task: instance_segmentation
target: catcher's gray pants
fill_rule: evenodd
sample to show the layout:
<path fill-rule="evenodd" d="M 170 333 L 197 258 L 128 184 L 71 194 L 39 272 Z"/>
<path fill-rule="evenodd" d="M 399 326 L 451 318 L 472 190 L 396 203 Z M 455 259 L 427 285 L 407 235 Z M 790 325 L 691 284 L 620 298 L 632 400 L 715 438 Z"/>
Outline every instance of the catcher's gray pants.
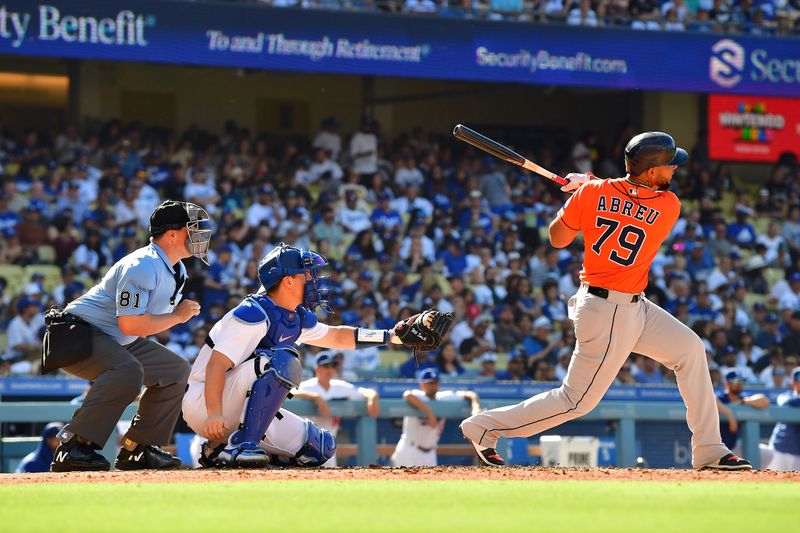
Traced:
<path fill-rule="evenodd" d="M 168 443 L 181 408 L 181 402 L 187 383 L 190 367 L 187 361 L 158 343 L 142 338 L 124 347 L 103 332 L 93 327 L 93 356 L 63 369 L 71 374 L 93 382 L 82 404 L 65 429 L 93 442 L 101 447 L 105 444 L 127 406 L 138 397 L 144 385 L 147 389 L 140 399 L 138 411 L 126 436 L 135 442 L 147 445 L 163 445 Z"/>
<path fill-rule="evenodd" d="M 461 429 L 467 438 L 489 448 L 495 447 L 498 437 L 525 437 L 540 433 L 591 411 L 601 399 L 631 352 L 642 354 L 659 362 L 675 372 L 680 393 L 687 407 L 687 422 L 692 434 L 692 464 L 697 468 L 713 463 L 730 452 L 721 441 L 719 419 L 713 387 L 710 378 L 703 342 L 693 331 L 660 307 L 646 299 L 631 303 L 632 295 L 611 291 L 607 300 L 589 293 L 585 285 L 569 300 L 569 316 L 574 321 L 577 341 L 563 384 L 559 388 L 539 394 L 516 405 L 498 408 L 475 415 L 462 422 Z"/>

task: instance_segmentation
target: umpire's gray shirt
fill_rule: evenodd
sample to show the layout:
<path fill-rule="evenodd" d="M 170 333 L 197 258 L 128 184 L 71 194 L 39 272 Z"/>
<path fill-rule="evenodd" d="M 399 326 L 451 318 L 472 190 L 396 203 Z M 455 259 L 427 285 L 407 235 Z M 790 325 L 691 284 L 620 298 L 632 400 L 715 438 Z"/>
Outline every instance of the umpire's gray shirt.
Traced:
<path fill-rule="evenodd" d="M 169 261 L 164 251 L 154 242 L 127 255 L 111 267 L 102 280 L 85 294 L 72 302 L 66 307 L 66 311 L 82 318 L 113 338 L 123 346 L 134 342 L 138 337 L 122 335 L 117 322 L 117 316 L 133 316 L 147 313 L 158 315 L 171 313 L 183 294 L 177 293 L 171 304 L 170 301 L 176 289 L 175 270 Z M 179 260 L 178 265 L 180 277 L 186 278 L 186 267 Z"/>

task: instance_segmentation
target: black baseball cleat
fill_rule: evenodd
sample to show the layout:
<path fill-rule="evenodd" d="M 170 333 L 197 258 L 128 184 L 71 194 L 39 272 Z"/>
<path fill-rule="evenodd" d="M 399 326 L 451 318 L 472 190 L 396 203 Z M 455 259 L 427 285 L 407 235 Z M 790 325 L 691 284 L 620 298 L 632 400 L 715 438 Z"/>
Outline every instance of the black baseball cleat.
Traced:
<path fill-rule="evenodd" d="M 480 461 L 486 465 L 494 467 L 502 467 L 506 465 L 505 461 L 501 457 L 494 448 L 488 448 L 481 450 L 475 442 L 469 439 L 467 439 L 473 447 Z"/>
<path fill-rule="evenodd" d="M 158 446 L 152 445 L 143 445 L 139 444 L 132 452 L 123 447 L 120 451 L 115 462 L 115 468 L 119 470 L 143 470 L 152 469 L 165 470 L 179 468 L 182 464 L 179 459 L 162 450 Z"/>
<path fill-rule="evenodd" d="M 751 463 L 744 459 L 740 458 L 733 453 L 729 453 L 714 463 L 705 466 L 701 469 L 709 469 L 733 471 L 742 470 L 752 470 L 752 466 Z"/>
<path fill-rule="evenodd" d="M 60 443 L 54 452 L 54 458 L 50 466 L 50 471 L 55 472 L 88 471 L 110 471 L 110 462 L 99 454 L 89 445 L 79 441 L 77 436 L 73 436 L 69 441 Z"/>

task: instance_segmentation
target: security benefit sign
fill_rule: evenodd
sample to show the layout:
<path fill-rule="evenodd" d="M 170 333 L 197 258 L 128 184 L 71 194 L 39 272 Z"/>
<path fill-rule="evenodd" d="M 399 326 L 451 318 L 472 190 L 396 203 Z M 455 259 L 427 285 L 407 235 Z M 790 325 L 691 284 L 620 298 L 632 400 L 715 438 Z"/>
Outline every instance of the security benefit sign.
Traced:
<path fill-rule="evenodd" d="M 710 95 L 708 100 L 709 154 L 711 159 L 760 162 L 776 162 L 782 152 L 791 151 L 800 156 L 800 99 L 762 97 L 758 96 Z"/>

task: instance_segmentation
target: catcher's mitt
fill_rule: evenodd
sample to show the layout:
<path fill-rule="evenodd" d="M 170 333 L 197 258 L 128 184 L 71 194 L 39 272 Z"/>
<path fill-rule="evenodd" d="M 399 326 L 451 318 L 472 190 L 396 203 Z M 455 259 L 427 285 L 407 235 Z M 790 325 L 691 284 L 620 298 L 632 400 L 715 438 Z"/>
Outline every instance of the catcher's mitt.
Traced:
<path fill-rule="evenodd" d="M 419 314 L 412 316 L 405 320 L 397 323 L 394 328 L 394 333 L 399 339 L 403 346 L 413 349 L 415 358 L 418 354 L 433 351 L 441 345 L 454 320 L 454 313 L 444 313 L 430 309 Z"/>

